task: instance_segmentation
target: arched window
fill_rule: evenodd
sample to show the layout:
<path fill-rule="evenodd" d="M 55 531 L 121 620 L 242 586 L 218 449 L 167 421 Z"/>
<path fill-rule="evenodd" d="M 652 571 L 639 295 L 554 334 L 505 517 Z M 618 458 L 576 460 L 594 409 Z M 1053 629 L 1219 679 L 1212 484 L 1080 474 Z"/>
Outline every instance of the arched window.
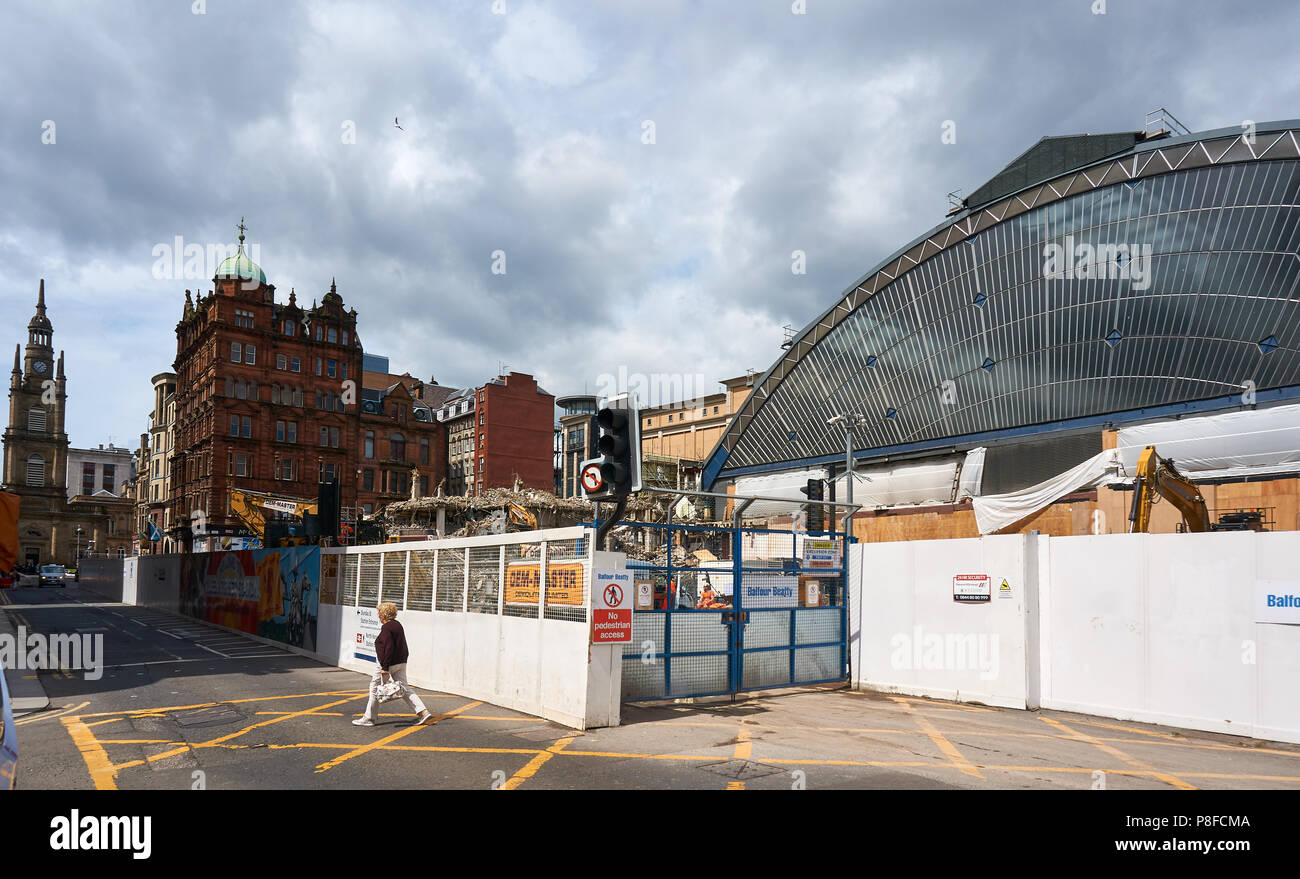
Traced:
<path fill-rule="evenodd" d="M 31 455 L 27 460 L 26 486 L 41 487 L 45 485 L 45 462 L 42 456 L 38 455 Z"/>
<path fill-rule="evenodd" d="M 28 431 L 43 434 L 47 431 L 47 418 L 46 411 L 43 407 L 37 406 L 29 408 L 28 419 Z"/>
<path fill-rule="evenodd" d="M 390 437 L 390 459 L 398 461 L 405 460 L 405 441 L 403 435 L 399 433 L 393 433 Z"/>

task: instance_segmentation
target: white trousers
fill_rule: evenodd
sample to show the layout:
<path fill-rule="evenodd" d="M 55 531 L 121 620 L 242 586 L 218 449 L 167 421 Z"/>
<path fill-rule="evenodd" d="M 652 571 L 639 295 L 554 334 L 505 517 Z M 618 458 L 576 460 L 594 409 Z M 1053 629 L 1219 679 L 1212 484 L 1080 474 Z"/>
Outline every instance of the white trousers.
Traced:
<path fill-rule="evenodd" d="M 363 717 L 375 722 L 378 718 L 378 709 L 379 703 L 375 694 L 376 688 L 384 681 L 381 672 L 377 669 L 371 678 L 369 700 Z M 388 672 L 392 678 L 407 685 L 406 669 L 407 663 L 390 665 Z M 404 699 L 417 716 L 426 710 L 425 706 L 417 694 L 411 692 Z"/>

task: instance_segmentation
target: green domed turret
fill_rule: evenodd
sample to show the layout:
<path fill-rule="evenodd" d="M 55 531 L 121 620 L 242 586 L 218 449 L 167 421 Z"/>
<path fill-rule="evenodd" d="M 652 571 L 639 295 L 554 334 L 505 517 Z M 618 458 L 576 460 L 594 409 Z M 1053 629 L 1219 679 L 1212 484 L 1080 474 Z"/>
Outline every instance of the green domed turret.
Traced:
<path fill-rule="evenodd" d="M 266 277 L 262 269 L 245 254 L 243 247 L 244 236 L 243 232 L 244 228 L 242 218 L 241 219 L 238 250 L 236 254 L 222 261 L 216 271 L 215 278 L 235 278 L 249 280 L 256 280 L 262 283 L 266 283 Z"/>

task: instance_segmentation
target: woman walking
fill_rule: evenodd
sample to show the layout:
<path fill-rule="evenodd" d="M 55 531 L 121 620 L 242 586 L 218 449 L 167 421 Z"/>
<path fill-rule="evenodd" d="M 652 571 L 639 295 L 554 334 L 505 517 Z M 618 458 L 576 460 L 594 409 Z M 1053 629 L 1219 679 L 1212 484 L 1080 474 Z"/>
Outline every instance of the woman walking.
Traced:
<path fill-rule="evenodd" d="M 369 700 L 363 717 L 351 721 L 356 726 L 376 726 L 378 702 L 376 690 L 382 683 L 386 683 L 389 675 L 403 686 L 405 693 L 403 697 L 416 715 L 415 725 L 421 725 L 430 721 L 432 716 L 420 699 L 407 685 L 406 668 L 409 656 L 403 627 L 396 621 L 397 607 L 392 601 L 379 604 L 376 611 L 383 626 L 375 642 L 375 649 L 379 667 L 371 678 Z"/>

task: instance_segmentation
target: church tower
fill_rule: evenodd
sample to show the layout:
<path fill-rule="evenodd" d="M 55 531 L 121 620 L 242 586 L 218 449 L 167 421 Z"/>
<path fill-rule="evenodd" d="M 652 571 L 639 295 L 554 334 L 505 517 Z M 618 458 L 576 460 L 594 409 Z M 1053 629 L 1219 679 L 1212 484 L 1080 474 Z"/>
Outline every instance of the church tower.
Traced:
<path fill-rule="evenodd" d="M 56 554 L 57 527 L 48 519 L 66 512 L 66 472 L 69 442 L 65 430 L 66 379 L 62 352 L 55 358 L 52 342 L 52 325 L 46 314 L 43 278 L 40 283 L 35 313 L 28 325 L 28 339 L 24 350 L 16 345 L 9 389 L 9 415 L 4 435 L 3 489 L 20 495 L 20 514 L 23 526 L 20 530 L 20 548 L 31 551 L 39 544 L 40 558 L 45 559 Z M 29 554 L 20 550 L 20 562 Z"/>

